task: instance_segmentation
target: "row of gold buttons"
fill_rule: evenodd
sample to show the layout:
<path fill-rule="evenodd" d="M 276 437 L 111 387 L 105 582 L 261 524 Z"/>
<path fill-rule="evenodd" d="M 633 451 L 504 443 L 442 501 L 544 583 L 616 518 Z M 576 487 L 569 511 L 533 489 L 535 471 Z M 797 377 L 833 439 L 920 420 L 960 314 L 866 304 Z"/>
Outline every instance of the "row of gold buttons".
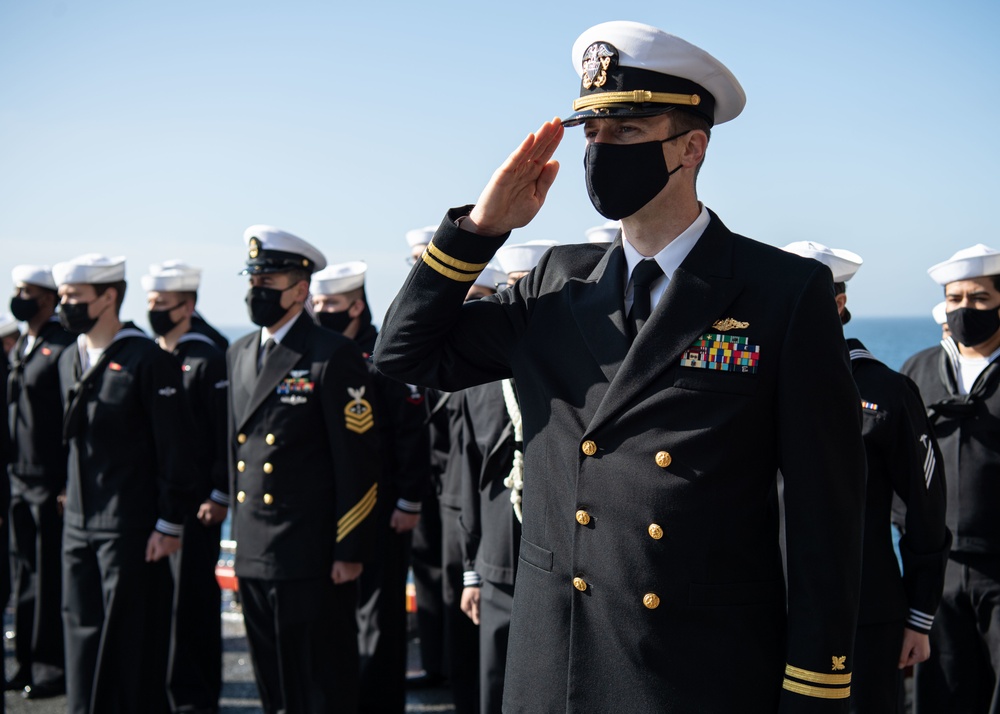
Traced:
<path fill-rule="evenodd" d="M 274 434 L 269 433 L 265 437 L 265 443 L 268 445 L 274 445 L 276 442 L 276 438 Z M 237 441 L 240 445 L 245 444 L 248 438 L 245 433 L 240 433 L 237 437 Z"/>
<path fill-rule="evenodd" d="M 666 468 L 670 466 L 672 458 L 669 452 L 662 450 L 654 454 L 654 462 L 661 468 Z M 582 452 L 588 457 L 593 456 L 597 453 L 598 448 L 595 441 L 587 440 L 582 443 L 581 448 Z"/>
<path fill-rule="evenodd" d="M 270 493 L 265 493 L 262 498 L 264 505 L 272 505 L 274 501 L 274 497 Z M 239 491 L 237 495 L 237 501 L 240 503 L 244 503 L 246 499 L 246 493 L 243 491 Z"/>
<path fill-rule="evenodd" d="M 661 601 L 658 595 L 650 592 L 645 594 L 643 597 L 643 605 L 648 609 L 655 609 L 659 607 Z M 581 592 L 585 592 L 588 588 L 588 584 L 583 578 L 578 576 L 572 580 L 574 588 Z"/>

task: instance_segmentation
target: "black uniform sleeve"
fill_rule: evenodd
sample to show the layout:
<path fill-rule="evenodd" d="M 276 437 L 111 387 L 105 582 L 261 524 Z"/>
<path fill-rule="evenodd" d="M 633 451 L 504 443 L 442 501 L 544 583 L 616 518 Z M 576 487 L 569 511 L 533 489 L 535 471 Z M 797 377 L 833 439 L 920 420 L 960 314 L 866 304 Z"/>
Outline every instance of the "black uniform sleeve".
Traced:
<path fill-rule="evenodd" d="M 207 408 L 210 433 L 204 436 L 210 440 L 210 454 L 211 464 L 209 472 L 211 489 L 210 499 L 223 506 L 229 506 L 229 481 L 227 452 L 228 390 L 228 382 L 225 356 L 220 350 L 204 362 L 200 387 L 203 403 Z"/>
<path fill-rule="evenodd" d="M 425 424 L 427 414 L 423 395 L 404 384 L 384 376 L 372 367 L 374 373 L 373 378 L 383 398 L 381 402 L 383 413 L 375 417 L 384 422 L 383 432 L 391 441 L 391 459 L 387 465 L 390 471 L 387 476 L 392 485 L 392 494 L 396 499 L 395 508 L 410 513 L 419 513 L 430 479 L 430 453 L 429 432 Z"/>

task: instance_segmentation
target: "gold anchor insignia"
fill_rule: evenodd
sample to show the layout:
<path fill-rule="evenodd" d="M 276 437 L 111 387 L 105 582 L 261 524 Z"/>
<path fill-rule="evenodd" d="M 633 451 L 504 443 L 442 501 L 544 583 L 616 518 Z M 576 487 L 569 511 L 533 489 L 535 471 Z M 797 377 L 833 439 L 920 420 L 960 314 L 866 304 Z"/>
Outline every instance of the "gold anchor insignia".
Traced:
<path fill-rule="evenodd" d="M 832 656 L 832 671 L 840 671 L 845 669 L 846 654 L 845 656 Z"/>
<path fill-rule="evenodd" d="M 727 319 L 717 321 L 711 326 L 715 329 L 723 332 L 735 329 L 744 329 L 749 327 L 749 322 L 739 321 L 732 318 L 725 318 Z"/>
<path fill-rule="evenodd" d="M 585 89 L 600 88 L 606 84 L 608 78 L 607 71 L 617 65 L 618 54 L 614 47 L 606 43 L 598 42 L 589 46 L 585 52 L 582 63 L 583 71 L 582 82 Z"/>
<path fill-rule="evenodd" d="M 249 243 L 249 258 L 254 259 L 258 256 L 260 249 L 261 245 L 259 239 L 255 237 L 252 237 Z"/>

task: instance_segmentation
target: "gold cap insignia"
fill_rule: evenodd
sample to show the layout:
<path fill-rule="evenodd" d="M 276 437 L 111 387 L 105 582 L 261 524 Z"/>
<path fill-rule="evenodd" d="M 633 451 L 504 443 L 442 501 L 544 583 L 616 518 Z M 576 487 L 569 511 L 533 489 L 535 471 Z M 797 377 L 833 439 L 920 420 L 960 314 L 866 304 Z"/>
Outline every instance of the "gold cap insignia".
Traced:
<path fill-rule="evenodd" d="M 582 62 L 584 72 L 582 78 L 583 87 L 587 90 L 600 88 L 606 84 L 608 78 L 607 72 L 617 66 L 618 58 L 618 52 L 614 46 L 604 42 L 597 42 L 590 45 L 585 51 Z"/>
<path fill-rule="evenodd" d="M 846 656 L 832 656 L 832 671 L 840 671 L 845 669 Z"/>
<path fill-rule="evenodd" d="M 735 329 L 744 329 L 749 327 L 749 322 L 739 321 L 732 318 L 725 318 L 727 319 L 717 321 L 711 326 L 715 329 L 723 332 Z"/>
<path fill-rule="evenodd" d="M 249 242 L 249 257 L 254 260 L 259 254 L 261 248 L 261 244 L 259 239 L 255 237 L 252 237 Z"/>

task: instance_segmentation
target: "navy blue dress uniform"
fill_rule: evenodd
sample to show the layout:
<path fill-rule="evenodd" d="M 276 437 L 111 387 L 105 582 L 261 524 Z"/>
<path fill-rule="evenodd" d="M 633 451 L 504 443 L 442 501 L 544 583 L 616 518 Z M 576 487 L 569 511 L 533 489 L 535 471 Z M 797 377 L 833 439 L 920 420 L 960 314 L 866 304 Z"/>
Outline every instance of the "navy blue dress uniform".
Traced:
<path fill-rule="evenodd" d="M 465 586 L 480 587 L 479 613 L 480 711 L 484 714 L 495 714 L 501 712 L 505 666 L 521 528 L 511 501 L 511 488 L 503 483 L 512 470 L 516 445 L 513 426 L 505 402 L 501 384 L 495 382 L 463 390 L 466 446 L 464 452 L 466 468 L 463 474 L 463 503 L 461 521 L 464 530 Z"/>
<path fill-rule="evenodd" d="M 361 712 L 404 712 L 407 657 L 406 589 L 412 531 L 396 532 L 391 523 L 394 511 L 419 516 L 430 477 L 429 436 L 425 423 L 426 409 L 423 393 L 415 387 L 392 380 L 379 373 L 369 361 L 368 366 L 373 389 L 370 400 L 375 413 L 379 415 L 378 426 L 383 450 L 382 471 L 379 477 L 379 503 L 372 517 L 376 524 L 376 557 L 366 563 L 359 580 L 358 628 L 361 677 Z M 356 261 L 329 266 L 313 275 L 311 289 L 318 323 L 355 340 L 367 359 L 372 354 L 377 336 L 364 290 L 367 265 Z"/>
<path fill-rule="evenodd" d="M 131 323 L 124 323 L 97 358 L 91 361 L 84 336 L 62 353 L 58 364 L 64 406 L 63 435 L 69 447 L 63 550 L 63 616 L 66 652 L 67 708 L 72 714 L 148 711 L 167 711 L 166 671 L 171 591 L 167 561 L 146 562 L 147 542 L 152 531 L 179 538 L 184 517 L 194 508 L 192 470 L 187 452 L 177 446 L 188 442 L 188 419 L 178 363 Z M 115 284 L 124 279 L 124 260 L 87 256 L 52 267 L 57 284 Z M 95 325 L 76 319 L 65 302 L 59 311 L 65 327 L 77 332 L 89 332 Z"/>
<path fill-rule="evenodd" d="M 66 486 L 67 451 L 62 439 L 62 404 L 59 381 L 58 360 L 64 349 L 75 342 L 74 337 L 64 330 L 49 309 L 41 313 L 37 298 L 14 297 L 11 308 L 25 320 L 42 319 L 36 335 L 22 334 L 9 356 L 10 372 L 6 386 L 12 455 L 9 471 L 11 486 L 10 528 L 13 571 L 15 652 L 18 668 L 11 682 L 21 687 L 30 686 L 32 690 L 58 692 L 64 688 L 64 650 L 61 611 L 62 586 L 61 561 L 63 520 L 57 498 Z M 16 266 L 13 272 L 14 285 L 19 288 L 31 286 L 54 292 L 56 285 L 47 266 Z"/>
<path fill-rule="evenodd" d="M 963 359 L 957 344 L 974 346 L 995 337 L 1000 326 L 996 310 L 953 306 L 945 316 L 952 335 L 943 339 L 940 346 L 921 351 L 907 360 L 901 369 L 920 389 L 939 445 L 947 481 L 946 523 L 954 537 L 945 575 L 944 593 L 930 633 L 931 658 L 915 668 L 915 710 L 921 714 L 946 711 L 955 713 L 1000 711 L 1000 525 L 996 505 L 1000 500 L 1000 373 L 996 352 L 981 361 L 978 375 L 966 382 Z M 927 271 L 950 295 L 952 282 L 981 279 L 995 287 L 995 275 L 1000 275 L 1000 254 L 982 244 L 963 250 Z M 988 326 L 984 336 L 976 336 L 975 320 Z M 963 296 L 956 290 L 956 303 Z"/>
<path fill-rule="evenodd" d="M 204 712 L 217 710 L 222 683 L 221 591 L 214 572 L 219 557 L 222 522 L 203 524 L 194 511 L 186 515 L 183 525 L 183 548 L 169 557 L 174 589 L 173 596 L 167 686 L 173 711 Z M 181 304 L 173 298 L 171 309 L 160 311 L 167 320 L 159 319 L 155 311 L 150 312 L 150 324 L 160 337 L 161 348 L 169 349 L 180 366 L 185 397 L 188 402 L 192 441 L 184 446 L 194 454 L 192 461 L 199 473 L 196 500 L 199 504 L 209 500 L 227 508 L 229 504 L 229 483 L 227 449 L 228 386 L 225 355 L 226 339 L 201 317 L 192 315 L 187 329 L 170 349 L 162 339 L 180 326 L 171 322 L 170 313 Z M 198 293 L 201 270 L 176 261 L 150 266 L 150 273 L 142 277 L 143 290 L 161 293 Z"/>
<path fill-rule="evenodd" d="M 355 582 L 334 585 L 330 571 L 336 562 L 360 563 L 372 557 L 380 464 L 377 418 L 370 401 L 373 388 L 360 348 L 351 341 L 316 324 L 299 310 L 269 349 L 263 347 L 260 330 L 235 341 L 227 353 L 230 394 L 229 450 L 233 531 L 237 544 L 235 563 L 255 673 L 265 711 L 352 712 L 358 708 L 358 661 Z M 245 234 L 251 248 L 246 271 L 253 276 L 299 269 L 307 275 L 326 264 L 321 253 L 301 239 L 269 226 L 252 226 Z M 256 312 L 267 288 L 252 287 L 247 299 L 253 320 L 277 325 L 277 319 Z"/>

